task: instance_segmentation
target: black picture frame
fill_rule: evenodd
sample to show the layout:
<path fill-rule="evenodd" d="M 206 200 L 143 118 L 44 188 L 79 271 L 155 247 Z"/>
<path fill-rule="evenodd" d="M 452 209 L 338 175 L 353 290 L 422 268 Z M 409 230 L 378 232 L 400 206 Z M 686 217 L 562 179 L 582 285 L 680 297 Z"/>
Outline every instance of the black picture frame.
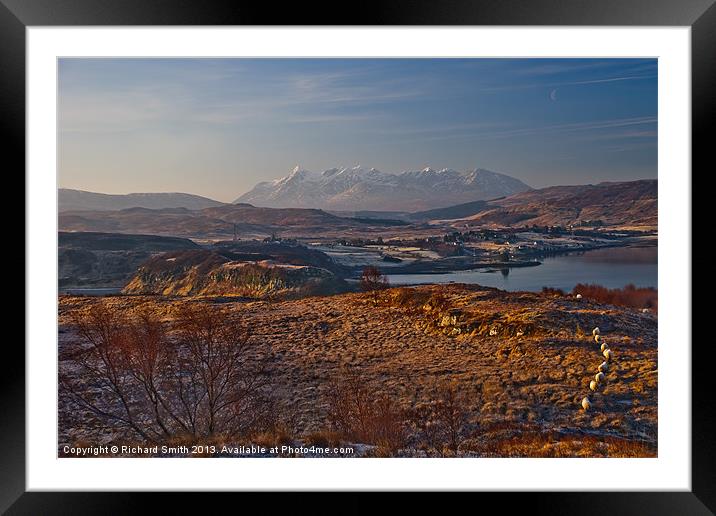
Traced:
<path fill-rule="evenodd" d="M 30 26 L 139 25 L 521 25 L 691 26 L 692 32 L 692 171 L 700 168 L 703 175 L 712 152 L 712 138 L 716 117 L 716 0 L 461 0 L 363 1 L 352 9 L 344 3 L 302 2 L 276 4 L 242 1 L 227 2 L 164 0 L 0 0 L 0 126 L 6 177 L 18 174 L 25 166 L 25 29 Z M 712 366 L 708 358 L 708 341 L 692 346 L 692 488 L 691 492 L 591 493 L 535 493 L 485 494 L 481 496 L 527 505 L 531 513 L 568 514 L 712 514 L 716 509 L 716 447 L 714 443 L 713 389 L 709 384 Z M 12 514 L 61 514 L 130 512 L 146 506 L 145 497 L 129 493 L 25 493 L 25 356 L 21 347 L 6 342 L 4 359 L 7 365 L 0 376 L 2 405 L 0 424 L 1 461 L 0 472 L 0 510 Z M 369 497 L 350 496 L 337 512 L 365 512 L 375 504 Z M 185 504 L 185 497 L 179 493 L 163 497 L 165 513 L 172 504 Z M 411 503 L 425 507 L 422 496 L 414 496 Z M 691 336 L 684 335 L 684 348 L 691 346 Z"/>

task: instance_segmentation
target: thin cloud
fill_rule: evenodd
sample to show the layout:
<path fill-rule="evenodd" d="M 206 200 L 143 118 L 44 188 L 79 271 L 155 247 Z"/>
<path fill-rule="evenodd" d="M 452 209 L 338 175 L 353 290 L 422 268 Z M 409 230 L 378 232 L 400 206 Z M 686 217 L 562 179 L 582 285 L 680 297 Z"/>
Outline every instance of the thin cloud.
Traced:
<path fill-rule="evenodd" d="M 556 82 L 546 83 L 533 83 L 517 85 L 512 84 L 483 88 L 479 91 L 486 92 L 518 91 L 522 90 L 540 88 L 560 88 L 570 86 L 616 82 L 638 80 L 644 80 L 653 79 L 657 77 L 656 75 L 640 75 L 638 76 L 625 76 L 604 78 L 579 81 Z"/>
<path fill-rule="evenodd" d="M 605 120 L 529 127 L 509 129 L 510 130 L 470 131 L 461 133 L 442 135 L 438 135 L 422 138 L 422 140 L 451 140 L 474 139 L 498 139 L 512 137 L 516 137 L 531 136 L 536 134 L 553 133 L 578 132 L 600 130 L 643 125 L 657 123 L 657 117 L 652 116 L 642 117 L 626 118 Z"/>
<path fill-rule="evenodd" d="M 590 80 L 582 81 L 578 81 L 565 83 L 561 86 L 574 85 L 582 85 L 602 83 L 623 81 L 652 79 L 658 77 L 655 75 L 648 76 L 630 76 L 618 77 L 603 79 Z"/>

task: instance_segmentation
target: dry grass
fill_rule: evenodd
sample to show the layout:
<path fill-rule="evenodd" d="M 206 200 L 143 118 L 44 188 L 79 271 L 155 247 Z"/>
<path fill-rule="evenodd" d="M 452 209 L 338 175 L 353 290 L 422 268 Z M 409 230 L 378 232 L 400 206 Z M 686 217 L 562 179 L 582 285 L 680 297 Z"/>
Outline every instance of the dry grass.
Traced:
<path fill-rule="evenodd" d="M 402 455 L 404 447 L 432 455 L 453 455 L 451 448 L 458 440 L 458 455 L 488 439 L 495 445 L 527 429 L 538 437 L 558 430 L 562 440 L 588 433 L 599 439 L 621 439 L 622 449 L 615 440 L 604 452 L 593 446 L 594 454 L 627 454 L 628 444 L 644 441 L 654 449 L 657 430 L 657 316 L 582 299 L 521 292 L 508 293 L 476 286 L 451 285 L 442 287 L 394 288 L 382 291 L 377 306 L 358 293 L 266 304 L 262 302 L 222 302 L 230 317 L 250 331 L 258 352 L 272 363 L 271 382 L 277 386 L 275 393 L 290 410 L 291 432 L 299 440 L 333 431 L 333 439 L 348 440 L 360 436 L 350 424 L 341 430 L 328 425 L 332 385 L 346 368 L 357 374 L 376 415 L 384 411 L 383 425 L 392 426 L 403 420 L 406 436 L 397 439 L 391 430 L 375 454 Z M 171 322 L 181 304 L 211 304 L 211 299 L 197 300 L 137 296 L 108 298 L 109 305 L 130 315 L 148 304 L 160 316 Z M 592 411 L 584 413 L 578 405 L 603 358 L 591 336 L 591 329 L 598 325 L 615 356 L 604 390 L 594 397 Z M 437 421 L 435 405 L 440 398 L 437 390 L 440 385 L 454 384 L 461 396 L 459 436 L 451 443 L 442 424 L 425 425 L 426 421 Z M 95 442 L 105 429 L 85 414 L 71 412 L 60 406 L 60 443 L 84 438 Z M 76 341 L 70 313 L 86 310 L 99 300 L 92 298 L 63 297 L 60 301 L 60 349 L 71 349 Z M 361 438 L 378 445 L 380 432 L 376 430 L 362 434 Z M 580 455 L 580 448 L 563 445 L 558 453 Z M 545 454 L 537 440 L 531 453 L 525 443 L 521 453 Z M 388 408 L 379 409 L 379 400 L 387 400 Z M 441 325 L 448 315 L 448 325 Z"/>
<path fill-rule="evenodd" d="M 615 458 L 656 457 L 657 451 L 655 444 L 644 441 L 607 436 L 575 435 L 577 434 L 560 435 L 552 433 L 525 433 L 506 439 L 482 439 L 482 443 L 470 443 L 464 447 L 464 451 L 473 453 L 483 457 L 529 457 L 552 458 L 576 457 L 593 458 L 608 457 Z"/>
<path fill-rule="evenodd" d="M 365 381 L 355 372 L 343 370 L 339 377 L 330 383 L 326 397 L 328 404 L 327 420 L 332 429 L 338 433 L 345 439 L 354 442 L 374 444 L 378 447 L 380 456 L 389 456 L 406 445 L 406 417 L 404 411 L 398 407 L 392 397 L 385 395 L 374 396 Z"/>

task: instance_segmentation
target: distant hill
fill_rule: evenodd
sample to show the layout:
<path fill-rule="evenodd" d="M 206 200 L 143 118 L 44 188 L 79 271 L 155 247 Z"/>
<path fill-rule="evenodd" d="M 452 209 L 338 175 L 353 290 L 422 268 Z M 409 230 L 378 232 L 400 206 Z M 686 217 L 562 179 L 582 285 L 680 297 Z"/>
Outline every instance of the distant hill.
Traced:
<path fill-rule="evenodd" d="M 89 287 L 124 286 L 140 265 L 157 253 L 169 251 L 190 250 L 201 249 L 199 245 L 187 239 L 152 235 L 133 235 L 93 232 L 60 232 L 58 234 L 58 261 L 59 273 L 58 282 L 60 287 L 82 286 Z"/>
<path fill-rule="evenodd" d="M 184 208 L 170 208 L 160 209 L 132 208 L 114 211 L 70 211 L 60 213 L 58 219 L 59 229 L 63 231 L 82 231 L 149 234 L 203 238 L 223 238 L 232 237 L 235 230 L 239 236 L 250 238 L 268 236 L 275 232 L 283 234 L 287 231 L 298 233 L 319 234 L 326 230 L 345 230 L 364 227 L 369 224 L 380 225 L 381 221 L 365 221 L 339 217 L 317 209 L 303 209 L 291 208 L 283 209 L 261 208 L 246 204 L 228 204 L 199 210 L 191 210 Z"/>
<path fill-rule="evenodd" d="M 182 238 L 139 234 L 135 235 L 95 232 L 67 232 L 59 231 L 58 236 L 58 247 L 65 248 L 82 249 L 92 251 L 133 251 L 164 252 L 172 250 L 179 250 L 200 249 L 199 245 L 188 239 Z"/>
<path fill-rule="evenodd" d="M 594 185 L 556 186 L 519 193 L 505 198 L 489 201 L 472 215 L 459 217 L 457 222 L 464 223 L 471 226 L 486 225 L 508 226 L 539 225 L 572 225 L 597 223 L 613 226 L 627 226 L 656 227 L 658 220 L 658 187 L 657 180 L 638 180 L 627 182 L 606 182 Z"/>
<path fill-rule="evenodd" d="M 174 208 L 201 209 L 223 205 L 223 203 L 201 196 L 183 193 L 151 193 L 107 194 L 60 188 L 58 192 L 58 212 L 75 211 L 110 211 L 136 207 L 154 209 Z"/>
<path fill-rule="evenodd" d="M 269 182 L 261 182 L 250 191 L 239 197 L 235 202 L 247 202 L 257 206 L 315 208 L 338 211 L 410 211 L 432 209 L 460 202 L 490 199 L 530 190 L 528 185 L 511 176 L 483 169 L 475 169 L 461 172 L 451 169 L 436 170 L 428 167 L 422 170 L 404 172 L 396 174 L 382 172 L 373 168 L 367 169 L 357 166 L 350 168 L 333 168 L 318 174 L 296 167 L 288 176 Z"/>

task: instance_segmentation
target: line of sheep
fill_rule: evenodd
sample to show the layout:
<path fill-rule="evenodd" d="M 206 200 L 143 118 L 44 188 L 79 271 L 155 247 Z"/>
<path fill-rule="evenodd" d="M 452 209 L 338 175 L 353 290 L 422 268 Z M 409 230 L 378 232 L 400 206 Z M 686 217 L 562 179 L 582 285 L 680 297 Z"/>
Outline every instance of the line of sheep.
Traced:
<path fill-rule="evenodd" d="M 592 334 L 595 342 L 600 345 L 600 347 L 604 360 L 598 367 L 598 371 L 593 380 L 591 380 L 589 386 L 590 390 L 594 392 L 603 387 L 606 382 L 606 373 L 608 373 L 610 365 L 613 355 L 606 342 L 601 342 L 600 331 L 598 327 L 593 329 Z M 587 411 L 591 408 L 592 403 L 588 395 L 582 399 L 581 405 L 584 410 Z"/>

